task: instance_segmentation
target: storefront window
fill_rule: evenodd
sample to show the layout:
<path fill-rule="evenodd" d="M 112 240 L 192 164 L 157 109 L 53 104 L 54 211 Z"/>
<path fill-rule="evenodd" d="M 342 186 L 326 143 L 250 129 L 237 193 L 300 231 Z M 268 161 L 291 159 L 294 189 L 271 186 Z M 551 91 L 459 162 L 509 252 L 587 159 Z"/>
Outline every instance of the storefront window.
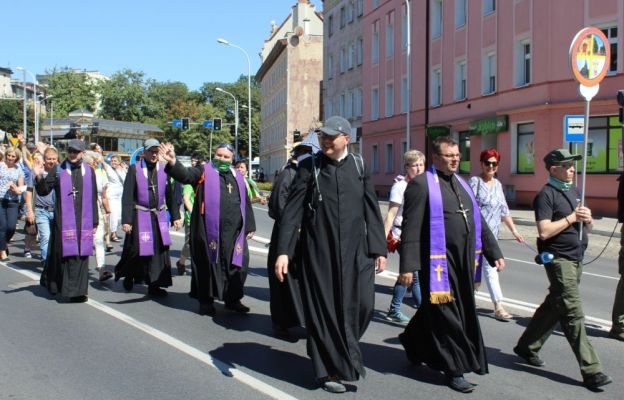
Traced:
<path fill-rule="evenodd" d="M 622 128 L 617 116 L 606 116 L 604 117 L 591 117 L 589 123 L 589 130 L 587 154 L 587 173 L 618 173 L 624 171 L 624 159 L 622 139 Z M 582 143 L 577 144 L 578 152 L 582 152 Z M 582 172 L 582 161 L 578 165 L 578 170 Z M 574 144 L 570 144 L 571 151 L 574 151 Z"/>
<path fill-rule="evenodd" d="M 521 174 L 526 173 L 534 173 L 535 169 L 534 137 L 534 123 L 526 123 L 524 124 L 518 124 L 517 129 L 517 142 L 516 146 L 517 154 L 517 173 Z"/>
<path fill-rule="evenodd" d="M 459 149 L 461 156 L 459 170 L 460 173 L 465 174 L 470 173 L 470 131 L 459 132 Z"/>

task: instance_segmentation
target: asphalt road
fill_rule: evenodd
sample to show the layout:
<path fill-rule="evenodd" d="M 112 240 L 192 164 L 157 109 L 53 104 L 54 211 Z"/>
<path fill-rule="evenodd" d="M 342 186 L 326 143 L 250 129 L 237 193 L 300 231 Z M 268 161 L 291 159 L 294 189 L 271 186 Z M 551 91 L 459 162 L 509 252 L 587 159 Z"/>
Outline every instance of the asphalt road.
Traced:
<path fill-rule="evenodd" d="M 93 270 L 88 304 L 72 304 L 50 296 L 38 283 L 38 262 L 14 256 L 21 251 L 21 235 L 17 235 L 11 246 L 11 263 L 0 265 L 0 399 L 154 399 L 241 399 L 280 398 L 319 399 L 336 397 L 317 389 L 305 348 L 305 331 L 296 330 L 296 340 L 289 342 L 272 337 L 266 271 L 266 248 L 272 224 L 263 207 L 256 207 L 257 240 L 251 241 L 252 256 L 244 303 L 251 307 L 251 314 L 244 316 L 228 313 L 219 305 L 215 318 L 197 315 L 197 302 L 187 296 L 191 276 L 175 277 L 167 298 L 156 301 L 146 296 L 146 286 L 136 286 L 133 292 L 125 293 L 120 282 L 99 283 Z M 490 364 L 490 374 L 468 377 L 480 385 L 474 394 L 461 395 L 445 387 L 440 373 L 409 364 L 397 338 L 403 327 L 384 320 L 398 268 L 397 257 L 390 256 L 388 272 L 378 275 L 376 285 L 376 309 L 374 319 L 362 340 L 367 376 L 353 385 L 352 391 L 340 397 L 361 399 L 466 398 L 545 399 L 584 399 L 593 396 L 603 399 L 619 399 L 624 391 L 624 344 L 605 337 L 618 276 L 614 259 L 600 259 L 586 267 L 581 286 L 590 337 L 604 365 L 604 370 L 615 379 L 601 394 L 593 394 L 580 385 L 580 374 L 572 352 L 560 332 L 555 332 L 540 354 L 547 364 L 544 368 L 525 367 L 511 351 L 534 309 L 544 298 L 548 284 L 543 270 L 531 262 L 534 256 L 527 247 L 503 239 L 501 243 L 508 265 L 501 278 L 508 309 L 517 317 L 510 323 L 493 320 L 487 289 L 481 288 L 477 295 L 480 318 Z M 180 233 L 173 236 L 172 263 L 177 259 L 183 240 Z M 114 254 L 107 256 L 107 264 L 115 265 L 121 250 L 117 245 Z M 411 316 L 415 312 L 407 299 L 402 311 Z"/>

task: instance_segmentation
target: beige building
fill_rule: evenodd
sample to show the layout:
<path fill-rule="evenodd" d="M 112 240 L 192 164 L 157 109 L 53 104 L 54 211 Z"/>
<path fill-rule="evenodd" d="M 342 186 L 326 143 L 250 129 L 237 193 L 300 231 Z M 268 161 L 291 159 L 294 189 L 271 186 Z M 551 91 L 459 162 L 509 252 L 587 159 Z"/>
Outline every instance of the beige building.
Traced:
<path fill-rule="evenodd" d="M 273 179 L 274 171 L 280 170 L 285 163 L 296 133 L 306 134 L 311 129 L 320 126 L 320 84 L 323 77 L 323 17 L 308 0 L 299 0 L 292 8 L 290 15 L 278 26 L 273 24 L 270 37 L 265 41 L 260 55 L 262 64 L 255 77 L 261 86 L 260 165 L 269 179 Z"/>
<path fill-rule="evenodd" d="M 363 108 L 362 71 L 364 44 L 362 29 L 362 21 L 364 13 L 364 0 L 323 0 L 324 38 L 323 49 L 324 69 L 322 94 L 323 108 L 323 120 L 333 115 L 339 115 L 349 120 L 352 128 L 351 141 L 355 142 L 361 135 Z"/>

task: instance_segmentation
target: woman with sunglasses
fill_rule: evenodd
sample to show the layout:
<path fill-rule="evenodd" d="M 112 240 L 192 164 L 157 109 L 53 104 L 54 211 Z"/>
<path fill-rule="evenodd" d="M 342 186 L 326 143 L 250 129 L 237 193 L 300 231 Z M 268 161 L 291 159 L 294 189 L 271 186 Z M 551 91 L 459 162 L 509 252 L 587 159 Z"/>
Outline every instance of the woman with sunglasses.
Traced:
<path fill-rule="evenodd" d="M 480 159 L 482 169 L 482 173 L 478 176 L 473 176 L 470 180 L 470 184 L 475 194 L 476 199 L 482 214 L 494 236 L 498 237 L 499 230 L 502 220 L 509 229 L 518 242 L 524 242 L 524 238 L 517 230 L 514 224 L 506 201 L 501 183 L 496 177 L 500 160 L 500 153 L 494 149 L 488 149 L 481 152 Z M 495 308 L 494 315 L 497 320 L 506 322 L 512 319 L 512 315 L 505 310 L 502 304 L 503 296 L 499 281 L 498 274 L 499 270 L 489 264 L 484 257 L 482 260 L 482 270 L 487 282 L 490 295 Z"/>

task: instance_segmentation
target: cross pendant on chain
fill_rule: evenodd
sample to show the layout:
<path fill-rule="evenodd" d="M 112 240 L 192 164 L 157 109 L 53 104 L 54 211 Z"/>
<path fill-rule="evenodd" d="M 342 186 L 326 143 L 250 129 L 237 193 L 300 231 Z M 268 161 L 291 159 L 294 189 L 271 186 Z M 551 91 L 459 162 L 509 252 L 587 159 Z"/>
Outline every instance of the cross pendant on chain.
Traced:
<path fill-rule="evenodd" d="M 229 194 L 233 193 L 232 192 L 233 185 L 232 187 L 231 183 L 229 183 L 225 186 L 227 186 Z"/>
<path fill-rule="evenodd" d="M 458 213 L 462 214 L 463 217 L 467 227 L 469 229 L 468 219 L 467 212 L 470 210 L 468 209 L 463 207 L 463 204 L 460 203 L 460 209 L 455 212 Z"/>
<path fill-rule="evenodd" d="M 72 189 L 71 193 L 73 197 L 74 201 L 76 199 L 76 195 L 79 193 L 77 189 L 73 186 L 72 185 Z"/>

